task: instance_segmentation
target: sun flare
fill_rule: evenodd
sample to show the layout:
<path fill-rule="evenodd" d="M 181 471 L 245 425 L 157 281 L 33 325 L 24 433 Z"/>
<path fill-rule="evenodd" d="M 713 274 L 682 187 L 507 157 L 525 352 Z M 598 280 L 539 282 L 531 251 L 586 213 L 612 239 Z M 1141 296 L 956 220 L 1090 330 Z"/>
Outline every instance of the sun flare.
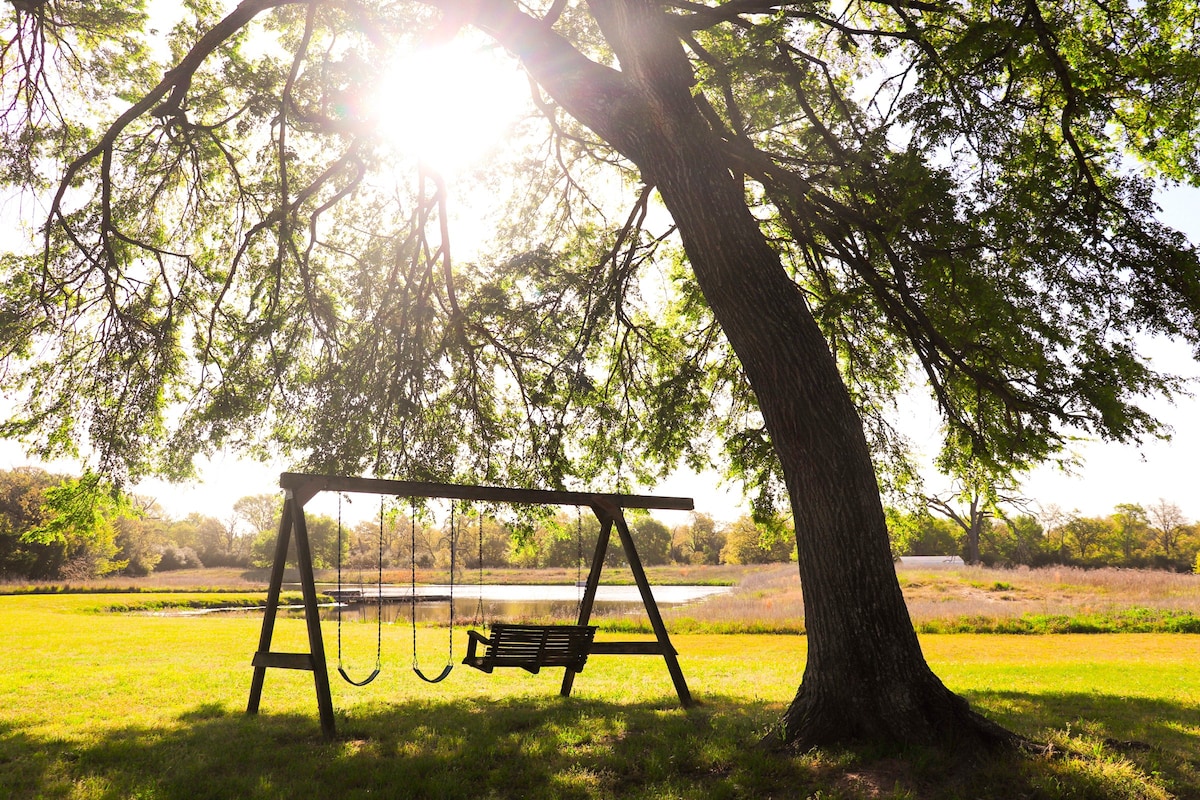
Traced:
<path fill-rule="evenodd" d="M 514 58 L 496 48 L 461 35 L 449 43 L 408 52 L 387 67 L 374 93 L 374 117 L 383 138 L 401 154 L 420 159 L 443 174 L 450 175 L 480 165 L 492 151 L 504 142 L 529 101 L 529 84 Z"/>

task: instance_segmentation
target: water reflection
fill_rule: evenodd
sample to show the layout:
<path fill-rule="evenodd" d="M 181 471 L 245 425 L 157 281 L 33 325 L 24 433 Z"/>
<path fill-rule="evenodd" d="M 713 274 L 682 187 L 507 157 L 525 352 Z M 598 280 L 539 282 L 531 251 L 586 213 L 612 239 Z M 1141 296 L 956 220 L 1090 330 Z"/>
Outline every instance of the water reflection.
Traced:
<path fill-rule="evenodd" d="M 481 610 L 476 600 L 456 598 L 454 604 L 454 619 L 457 624 L 475 623 L 480 624 L 497 621 L 543 620 L 576 621 L 578 612 L 578 603 L 538 600 L 485 601 Z M 449 600 L 443 601 L 421 601 L 416 604 L 416 620 L 423 623 L 446 624 L 449 619 Z M 597 601 L 593 607 L 592 618 L 643 614 L 643 606 L 639 603 Z M 380 606 L 375 602 L 342 605 L 340 611 L 343 622 L 376 622 Z M 387 623 L 405 623 L 411 621 L 412 610 L 408 601 L 398 602 L 386 602 L 382 605 L 383 621 Z M 319 611 L 322 620 L 336 620 L 339 608 L 324 605 Z M 280 616 L 303 616 L 303 607 L 292 607 L 280 610 Z M 662 609 L 669 604 L 659 604 Z"/>
<path fill-rule="evenodd" d="M 450 618 L 450 597 L 454 602 L 454 619 L 461 623 L 476 620 L 480 622 L 540 619 L 575 621 L 583 587 L 564 585 L 500 585 L 468 586 L 428 585 L 416 587 L 416 617 L 419 622 L 445 624 Z M 348 587 L 343 585 L 340 606 L 326 606 L 321 608 L 321 619 L 336 620 L 340 611 L 343 622 L 375 622 L 379 615 L 381 593 L 383 621 L 389 623 L 410 621 L 412 613 L 412 592 L 409 586 L 384 585 L 381 590 L 372 585 Z M 637 586 L 600 586 L 593 606 L 592 617 L 640 615 L 645 613 Z M 731 587 L 703 586 L 658 586 L 651 589 L 659 609 L 697 601 L 709 596 L 729 592 Z M 281 615 L 303 616 L 303 608 L 290 608 L 280 610 Z M 322 592 L 337 595 L 336 587 L 321 587 Z"/>

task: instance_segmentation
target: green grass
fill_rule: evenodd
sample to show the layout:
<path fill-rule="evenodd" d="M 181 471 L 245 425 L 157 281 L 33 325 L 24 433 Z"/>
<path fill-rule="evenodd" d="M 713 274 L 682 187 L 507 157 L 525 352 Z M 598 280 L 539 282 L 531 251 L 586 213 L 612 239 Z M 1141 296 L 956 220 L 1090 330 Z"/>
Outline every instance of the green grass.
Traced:
<path fill-rule="evenodd" d="M 1118 633 L 1200 633 L 1200 615 L 1190 611 L 1133 607 L 1089 613 L 1065 614 L 1025 614 L 1019 617 L 961 616 L 940 619 L 926 619 L 915 624 L 920 633 L 1000 633 L 1009 634 Z"/>
<path fill-rule="evenodd" d="M 249 609 L 262 608 L 265 604 L 265 595 L 261 593 L 246 593 L 242 592 L 197 594 L 174 592 L 140 593 L 132 595 L 122 595 L 122 600 L 113 600 L 111 595 L 101 595 L 90 609 L 96 613 L 150 613 L 172 611 L 201 610 Z M 280 594 L 280 603 L 285 606 L 303 604 L 303 595 L 298 592 L 285 592 Z M 332 598 L 318 597 L 319 602 L 328 602 Z"/>
<path fill-rule="evenodd" d="M 1079 753 L 1067 758 L 1008 758 L 963 766 L 938 753 L 824 752 L 782 756 L 753 748 L 795 692 L 806 654 L 803 636 L 676 635 L 682 666 L 700 707 L 680 710 L 662 662 L 652 657 L 594 657 L 576 681 L 576 695 L 565 701 L 557 696 L 560 669 L 533 676 L 514 669 L 488 676 L 461 666 L 436 687 L 421 683 L 411 673 L 411 631 L 404 625 L 384 626 L 384 674 L 361 690 L 333 678 L 339 738 L 330 744 L 320 738 L 310 673 L 269 670 L 260 715 L 243 714 L 261 621 L 255 618 L 94 613 L 115 599 L 110 595 L 0 596 L 0 790 L 0 797 L 86 800 L 203 798 L 530 797 L 593 798 L 888 797 L 1200 798 L 1200 635 L 923 636 L 923 646 L 936 673 L 986 714 L 1021 732 Z M 374 664 L 375 626 L 355 623 L 343 629 L 348 668 L 357 676 Z M 417 631 L 423 668 L 436 670 L 446 657 L 446 630 L 423 627 Z M 302 621 L 278 621 L 274 650 L 306 650 Z M 336 628 L 324 626 L 331 668 L 336 664 Z M 461 658 L 464 635 L 458 632 L 455 654 Z"/>

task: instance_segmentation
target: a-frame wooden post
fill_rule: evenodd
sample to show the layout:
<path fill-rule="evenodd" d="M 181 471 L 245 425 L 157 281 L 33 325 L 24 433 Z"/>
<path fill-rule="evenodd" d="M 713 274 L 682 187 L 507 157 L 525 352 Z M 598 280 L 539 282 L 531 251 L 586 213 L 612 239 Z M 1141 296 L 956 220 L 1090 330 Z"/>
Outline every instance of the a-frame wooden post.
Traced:
<path fill-rule="evenodd" d="M 656 642 L 613 642 L 593 641 L 589 654 L 659 655 L 663 657 L 681 705 L 688 708 L 693 701 L 677 658 L 677 652 L 672 645 L 620 506 L 596 498 L 591 505 L 601 527 L 579 610 L 578 625 L 588 625 L 613 528 L 616 529 L 656 638 Z M 569 696 L 573 686 L 575 672 L 566 670 L 560 692 L 561 696 Z"/>
<path fill-rule="evenodd" d="M 303 507 L 311 496 L 304 497 L 289 489 L 286 493 L 276 545 L 271 577 L 258 650 L 252 660 L 254 671 L 246 713 L 257 714 L 267 668 L 312 670 L 322 731 L 327 739 L 335 736 L 335 724 L 328 671 L 321 629 L 309 539 Z M 294 534 L 297 564 L 301 585 L 309 647 L 309 653 L 272 652 L 270 648 L 289 547 L 289 540 Z"/>

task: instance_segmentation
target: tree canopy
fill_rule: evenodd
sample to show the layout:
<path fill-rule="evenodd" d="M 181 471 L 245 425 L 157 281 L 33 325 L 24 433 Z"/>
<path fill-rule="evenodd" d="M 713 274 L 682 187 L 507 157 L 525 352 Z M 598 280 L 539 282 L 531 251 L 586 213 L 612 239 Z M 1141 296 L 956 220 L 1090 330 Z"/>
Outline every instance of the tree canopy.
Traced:
<path fill-rule="evenodd" d="M 21 207 L 40 240 L 3 254 L 4 385 L 24 406 L 3 427 L 49 457 L 88 447 L 105 472 L 187 474 L 193 455 L 226 445 L 282 448 L 317 468 L 438 475 L 471 472 L 525 482 L 624 470 L 627 477 L 653 475 L 685 456 L 707 465 L 715 435 L 739 475 L 767 486 L 778 471 L 752 397 L 666 226 L 648 230 L 652 181 L 538 91 L 516 139 L 524 149 L 489 164 L 485 187 L 502 195 L 509 220 L 473 262 L 450 264 L 444 182 L 397 179 L 371 90 L 397 51 L 445 40 L 471 21 L 516 53 L 526 46 L 506 15 L 553 23 L 554 41 L 614 77 L 614 56 L 587 7 L 568 3 L 521 11 L 503 4 L 254 2 L 188 4 L 170 32 L 133 4 L 11 3 L 3 39 L 5 185 L 42 194 Z M 1073 428 L 1116 439 L 1158 432 L 1158 423 L 1135 405 L 1140 394 L 1177 388 L 1138 356 L 1136 336 L 1156 332 L 1197 341 L 1197 256 L 1181 235 L 1155 222 L 1151 177 L 1196 180 L 1196 13 L 1189 3 L 1111 4 L 732 3 L 709 6 L 685 2 L 661 5 L 690 62 L 678 65 L 765 231 L 818 319 L 881 454 L 888 452 L 888 402 L 918 364 L 945 412 L 949 445 L 1001 466 L 1051 456 Z M 592 187 L 603 169 L 622 173 L 628 196 Z"/>
<path fill-rule="evenodd" d="M 915 368 L 944 413 L 947 456 L 999 472 L 1052 457 L 1075 431 L 1126 441 L 1161 431 L 1138 398 L 1180 388 L 1139 354 L 1138 336 L 1157 333 L 1200 345 L 1200 268 L 1194 246 L 1155 219 L 1155 180 L 1200 180 L 1200 17 L 1194 2 L 829 2 L 590 0 L 526 4 L 505 0 L 244 0 L 237 5 L 191 0 L 165 36 L 140 5 L 11 0 L 0 55 L 4 185 L 40 197 L 39 239 L 0 263 L 0 379 L 21 406 L 0 428 L 49 456 L 86 448 L 105 475 L 187 474 L 194 456 L 217 447 L 278 448 L 312 469 L 559 485 L 571 481 L 651 479 L 683 459 L 702 467 L 714 456 L 762 490 L 762 505 L 791 504 L 811 647 L 804 682 L 784 722 L 788 740 L 803 745 L 854 738 L 917 741 L 993 735 L 926 668 L 894 578 L 874 466 L 900 451 L 886 412 Z M 476 181 L 501 211 L 489 249 L 452 263 L 450 187 L 442 175 L 391 149 L 376 88 L 396 54 L 476 35 L 508 52 L 531 79 L 529 117 Z M 410 105 L 399 118 L 419 127 L 429 109 Z"/>

